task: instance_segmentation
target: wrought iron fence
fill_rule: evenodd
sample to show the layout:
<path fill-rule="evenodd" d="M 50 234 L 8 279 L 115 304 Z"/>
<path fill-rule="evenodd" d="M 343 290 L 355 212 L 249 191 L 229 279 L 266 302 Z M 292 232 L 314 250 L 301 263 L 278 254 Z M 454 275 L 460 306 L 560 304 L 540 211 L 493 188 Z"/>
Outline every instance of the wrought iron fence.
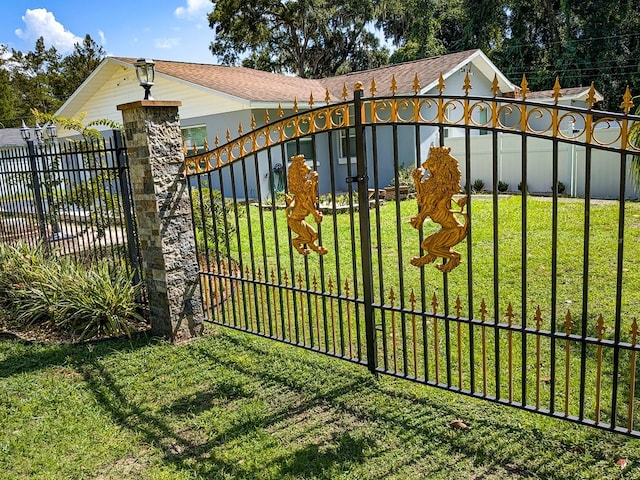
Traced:
<path fill-rule="evenodd" d="M 257 126 L 211 151 L 186 159 L 201 269 L 203 300 L 209 321 L 367 365 L 370 370 L 608 430 L 639 436 L 636 387 L 638 332 L 640 252 L 633 250 L 640 240 L 638 203 L 627 201 L 630 160 L 640 152 L 639 143 L 630 141 L 640 118 L 629 113 L 633 105 L 629 91 L 623 100 L 623 113 L 595 112 L 593 88 L 585 108 L 559 105 L 559 85 L 554 93 L 554 104 L 529 102 L 524 81 L 519 98 L 472 97 L 468 75 L 461 95 L 445 94 L 442 78 L 436 95 L 394 96 L 376 98 L 373 84 L 369 98 L 357 87 L 352 101 L 328 104 Z M 585 153 L 578 160 L 581 198 L 564 198 L 559 190 L 560 152 L 565 145 L 580 147 Z M 618 199 L 604 207 L 591 197 L 595 158 L 603 152 L 606 171 L 619 185 Z M 500 135 L 514 135 L 520 150 L 509 172 L 518 171 L 520 187 L 502 196 Z M 488 188 L 483 196 L 471 195 L 479 164 L 474 154 L 478 141 L 489 139 L 490 157 L 483 174 Z M 545 195 L 532 195 L 528 185 L 544 171 Z M 454 159 L 448 146 L 454 133 L 464 147 Z M 545 142 L 545 154 L 530 151 L 533 142 Z"/>
<path fill-rule="evenodd" d="M 115 262 L 123 260 L 134 277 L 134 281 L 139 281 L 139 261 L 134 213 L 132 203 L 126 150 L 121 132 L 115 129 L 110 136 L 102 141 L 76 141 L 37 143 L 29 141 L 26 146 L 0 150 L 0 241 L 7 243 L 24 242 L 34 246 L 40 244 L 52 254 L 70 256 L 81 262 L 91 262 L 100 258 L 108 258 Z"/>

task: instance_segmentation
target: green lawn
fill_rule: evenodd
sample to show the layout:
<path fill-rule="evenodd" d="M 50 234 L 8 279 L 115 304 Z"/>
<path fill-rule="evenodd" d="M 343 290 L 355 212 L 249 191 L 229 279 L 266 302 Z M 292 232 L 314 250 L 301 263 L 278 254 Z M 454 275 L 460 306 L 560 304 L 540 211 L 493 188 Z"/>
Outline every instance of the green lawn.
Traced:
<path fill-rule="evenodd" d="M 619 202 L 594 200 L 586 213 L 583 200 L 563 198 L 558 201 L 556 296 L 553 305 L 552 234 L 552 198 L 527 197 L 526 254 L 523 259 L 523 199 L 519 196 L 499 196 L 495 208 L 491 197 L 472 195 L 468 206 L 472 221 L 470 236 L 455 248 L 462 253 L 462 264 L 448 275 L 445 290 L 442 273 L 431 264 L 420 270 L 408 262 L 419 250 L 420 235 L 408 222 L 417 209 L 415 200 L 389 202 L 370 210 L 374 283 L 375 322 L 377 329 L 378 366 L 387 372 L 450 385 L 503 400 L 605 423 L 612 422 L 636 430 L 640 424 L 640 409 L 635 395 L 632 412 L 629 408 L 634 359 L 628 350 L 621 351 L 618 371 L 614 373 L 615 312 L 616 308 Z M 233 290 L 228 280 L 212 279 L 209 288 L 235 292 L 209 313 L 219 322 L 257 331 L 339 355 L 361 360 L 365 357 L 363 309 L 352 297 L 362 298 L 362 289 L 353 284 L 361 269 L 357 213 L 326 214 L 321 225 L 321 243 L 330 251 L 323 257 L 314 254 L 304 257 L 291 250 L 284 211 L 263 209 L 239 203 L 230 209 L 238 226 L 225 245 L 242 266 L 241 280 Z M 631 327 L 640 310 L 640 202 L 626 202 L 625 210 L 620 327 L 620 341 L 632 343 Z M 603 323 L 602 337 L 607 343 L 601 348 L 578 340 L 582 333 L 596 342 L 600 315 Z M 420 314 L 433 312 L 433 298 L 442 314 L 448 304 L 450 317 L 436 321 Z M 559 337 L 551 339 L 550 331 L 566 333 L 568 313 L 575 337 L 569 343 Z M 460 302 L 460 316 L 487 322 L 461 325 L 456 318 L 456 301 Z M 440 227 L 431 222 L 424 222 L 424 237 Z M 612 404 L 614 378 L 618 378 L 615 413 Z M 585 240 L 585 215 L 589 214 L 588 249 Z M 583 411 L 578 397 L 584 392 Z M 509 305 L 514 315 L 507 319 Z"/>
<path fill-rule="evenodd" d="M 81 345 L 46 346 L 10 340 L 0 340 L 0 471 L 3 479 L 389 479 L 468 479 L 563 478 L 588 479 L 640 478 L 640 441 L 461 396 L 383 376 L 376 380 L 365 368 L 245 334 L 209 327 L 209 335 L 186 346 L 174 346 L 140 337 L 131 341 L 117 340 Z M 452 427 L 449 422 L 459 418 L 472 428 L 465 430 Z M 615 463 L 625 458 L 629 465 L 624 471 Z"/>

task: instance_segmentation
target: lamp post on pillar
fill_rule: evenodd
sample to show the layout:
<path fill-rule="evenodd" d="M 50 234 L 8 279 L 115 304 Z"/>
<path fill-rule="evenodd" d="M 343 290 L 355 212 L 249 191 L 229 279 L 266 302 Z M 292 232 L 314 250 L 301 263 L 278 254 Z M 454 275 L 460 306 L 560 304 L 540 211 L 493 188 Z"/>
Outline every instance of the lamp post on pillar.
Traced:
<path fill-rule="evenodd" d="M 116 106 L 122 113 L 129 159 L 132 193 L 138 226 L 138 235 L 141 251 L 143 275 L 149 301 L 152 333 L 168 338 L 175 342 L 182 342 L 200 334 L 203 328 L 203 313 L 200 293 L 199 270 L 196 254 L 189 195 L 184 174 L 184 157 L 178 110 L 182 102 L 153 100 L 148 97 L 149 82 L 140 82 L 145 90 L 145 99 Z"/>

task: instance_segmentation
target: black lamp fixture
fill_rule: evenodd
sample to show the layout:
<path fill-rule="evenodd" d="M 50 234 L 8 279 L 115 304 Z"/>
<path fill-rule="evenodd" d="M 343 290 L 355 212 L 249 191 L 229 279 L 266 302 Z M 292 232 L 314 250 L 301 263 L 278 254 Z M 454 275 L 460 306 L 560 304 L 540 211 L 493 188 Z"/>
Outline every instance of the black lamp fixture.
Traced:
<path fill-rule="evenodd" d="M 21 137 L 22 135 L 23 140 L 27 141 L 30 140 L 31 135 L 30 130 L 26 125 L 23 119 L 22 121 L 22 125 L 20 129 Z"/>
<path fill-rule="evenodd" d="M 37 121 L 34 130 L 36 136 L 35 141 L 42 146 L 45 142 L 45 130 L 48 139 L 53 140 L 57 138 L 57 129 L 55 125 L 51 123 L 48 123 L 44 130 Z M 31 139 L 31 130 L 25 124 L 24 120 L 22 120 L 22 125 L 20 131 L 23 140 L 28 141 Z"/>
<path fill-rule="evenodd" d="M 154 85 L 155 71 L 155 64 L 154 60 L 141 58 L 135 62 L 136 74 L 140 85 L 144 88 L 145 92 L 144 100 L 153 100 L 150 94 L 151 87 Z"/>

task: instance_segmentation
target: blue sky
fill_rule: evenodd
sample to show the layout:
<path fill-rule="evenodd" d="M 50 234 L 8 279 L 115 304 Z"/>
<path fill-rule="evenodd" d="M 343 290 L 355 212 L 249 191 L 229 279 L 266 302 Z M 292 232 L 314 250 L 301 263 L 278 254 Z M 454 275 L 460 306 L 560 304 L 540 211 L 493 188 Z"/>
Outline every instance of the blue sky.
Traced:
<path fill-rule="evenodd" d="M 38 37 L 44 36 L 46 47 L 55 46 L 62 55 L 71 52 L 74 43 L 81 42 L 87 33 L 102 47 L 108 55 L 192 62 L 214 63 L 215 59 L 207 48 L 214 37 L 213 30 L 208 26 L 207 15 L 214 8 L 210 0 L 109 0 L 101 2 L 70 0 L 3 0 L 0 18 L 0 43 L 23 52 L 32 51 Z"/>

